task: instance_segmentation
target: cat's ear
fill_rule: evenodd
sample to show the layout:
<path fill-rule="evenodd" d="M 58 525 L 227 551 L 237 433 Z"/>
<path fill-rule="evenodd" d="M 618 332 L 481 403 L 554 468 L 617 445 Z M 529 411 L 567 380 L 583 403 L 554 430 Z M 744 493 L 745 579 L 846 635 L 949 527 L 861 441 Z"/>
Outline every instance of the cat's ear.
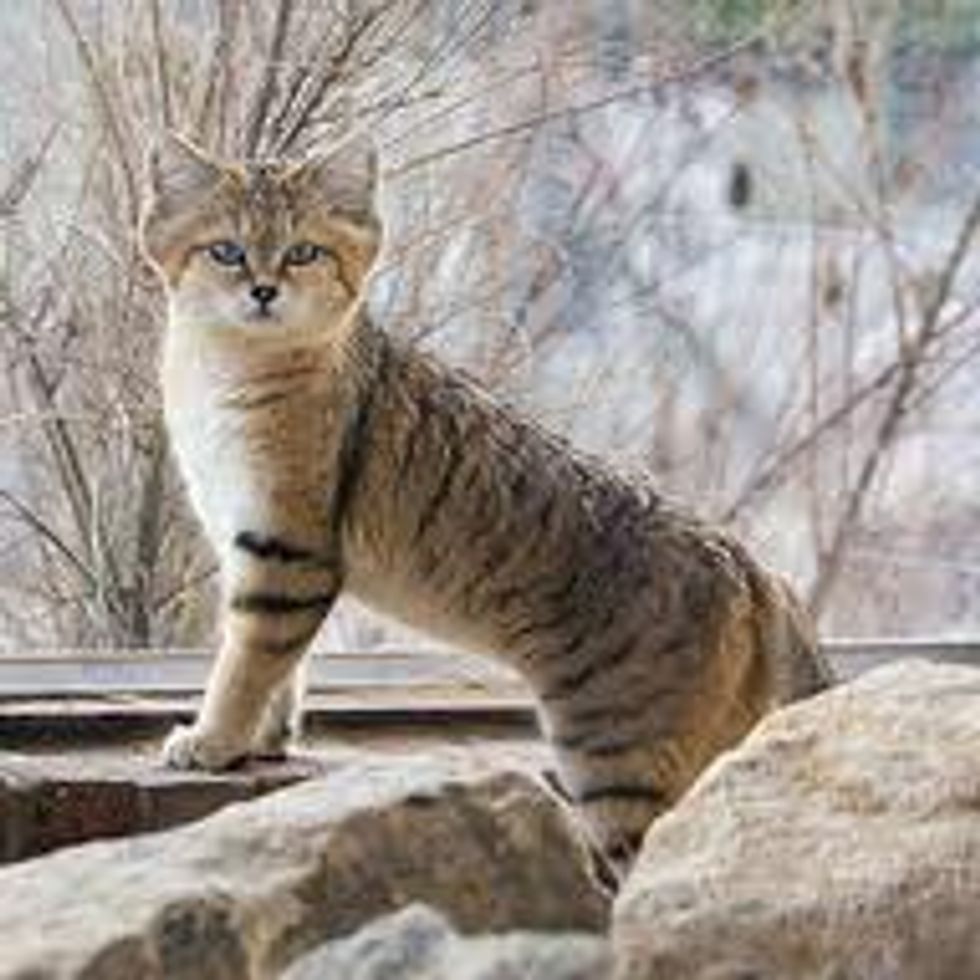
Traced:
<path fill-rule="evenodd" d="M 219 182 L 228 175 L 229 171 L 183 137 L 169 131 L 163 135 L 150 152 L 147 162 L 147 180 L 148 188 L 139 226 L 139 241 L 145 256 L 159 269 L 163 269 L 167 253 L 180 238 L 184 219 Z"/>
<path fill-rule="evenodd" d="M 365 137 L 348 140 L 325 154 L 297 166 L 289 178 L 306 192 L 316 195 L 330 212 L 349 218 L 358 224 L 378 224 L 377 203 L 378 169 L 377 155 L 371 140 Z"/>
<path fill-rule="evenodd" d="M 227 173 L 225 168 L 186 138 L 168 130 L 151 151 L 148 166 L 148 174 L 151 197 L 156 205 L 165 211 L 175 210 L 183 203 L 199 197 L 216 186 Z"/>

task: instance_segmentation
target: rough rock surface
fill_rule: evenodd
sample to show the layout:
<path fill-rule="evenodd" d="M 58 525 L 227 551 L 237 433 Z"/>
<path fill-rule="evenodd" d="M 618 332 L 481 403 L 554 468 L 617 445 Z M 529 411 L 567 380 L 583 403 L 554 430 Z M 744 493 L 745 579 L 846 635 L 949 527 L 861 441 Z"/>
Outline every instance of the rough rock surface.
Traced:
<path fill-rule="evenodd" d="M 486 766 L 459 751 L 397 758 L 367 755 L 329 776 L 285 789 L 251 802 L 232 805 L 198 823 L 162 833 L 86 845 L 0 869 L 0 921 L 3 925 L 0 978 L 32 978 L 241 980 L 276 976 L 294 957 L 415 900 L 443 909 L 463 931 L 600 931 L 607 912 L 587 873 L 588 861 L 563 810 L 528 774 Z"/>
<path fill-rule="evenodd" d="M 153 756 L 94 761 L 89 758 L 51 753 L 29 755 L 0 751 L 0 864 L 32 857 L 63 847 L 88 841 L 164 829 L 204 817 L 227 804 L 253 798 L 309 778 L 324 775 L 339 762 L 310 755 L 293 757 L 288 762 L 254 763 L 245 768 L 222 774 L 192 773 L 161 769 Z"/>
<path fill-rule="evenodd" d="M 856 682 L 771 716 L 738 748 L 712 766 L 684 800 L 650 829 L 639 862 L 615 905 L 613 931 L 618 980 L 965 980 L 980 976 L 980 669 L 906 662 L 875 670 Z"/>
<path fill-rule="evenodd" d="M 594 935 L 525 933 L 462 938 L 444 916 L 427 906 L 416 904 L 370 924 L 351 937 L 329 943 L 298 961 L 281 980 L 519 980 L 603 980 L 611 974 L 611 956 L 607 941 Z"/>

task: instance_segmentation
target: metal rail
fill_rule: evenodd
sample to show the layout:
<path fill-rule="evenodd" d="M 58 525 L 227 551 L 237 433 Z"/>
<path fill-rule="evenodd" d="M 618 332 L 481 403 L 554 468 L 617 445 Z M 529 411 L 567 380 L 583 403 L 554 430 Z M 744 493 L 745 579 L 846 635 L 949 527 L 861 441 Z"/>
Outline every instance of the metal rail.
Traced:
<path fill-rule="evenodd" d="M 139 695 L 189 696 L 201 692 L 211 662 L 209 650 L 135 651 L 60 650 L 0 654 L 0 700 Z M 310 658 L 310 689 L 315 692 L 342 692 L 438 689 L 448 698 L 455 692 L 495 697 L 519 695 L 523 689 L 516 675 L 491 660 L 453 651 L 424 649 L 408 651 L 323 652 Z M 829 639 L 822 645 L 841 677 L 849 678 L 881 664 L 901 658 L 916 658 L 980 666 L 980 638 L 945 639 L 908 638 L 904 639 Z"/>

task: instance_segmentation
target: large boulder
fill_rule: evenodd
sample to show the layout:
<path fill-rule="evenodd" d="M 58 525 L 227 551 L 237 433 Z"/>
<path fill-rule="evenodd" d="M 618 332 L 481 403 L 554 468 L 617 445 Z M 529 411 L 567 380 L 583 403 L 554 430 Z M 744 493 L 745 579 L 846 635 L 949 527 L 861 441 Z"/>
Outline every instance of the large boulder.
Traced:
<path fill-rule="evenodd" d="M 563 808 L 526 773 L 497 769 L 458 751 L 420 756 L 364 756 L 327 777 L 282 790 L 252 802 L 234 804 L 205 820 L 166 832 L 77 847 L 0 869 L 0 921 L 3 925 L 0 978 L 26 978 L 240 980 L 275 976 L 297 955 L 416 900 L 444 910 L 463 931 L 598 931 L 605 927 L 606 907 L 588 875 L 588 859 Z"/>
<path fill-rule="evenodd" d="M 613 936 L 619 980 L 962 980 L 980 976 L 980 669 L 906 662 L 875 670 L 855 682 L 769 717 L 743 744 L 709 769 L 681 803 L 651 828 L 639 860 L 614 908 Z"/>
<path fill-rule="evenodd" d="M 353 936 L 329 943 L 298 961 L 281 980 L 603 980 L 611 975 L 611 956 L 607 941 L 591 934 L 541 934 L 520 932 L 463 939 L 444 916 L 427 906 L 415 904 L 369 925 Z"/>

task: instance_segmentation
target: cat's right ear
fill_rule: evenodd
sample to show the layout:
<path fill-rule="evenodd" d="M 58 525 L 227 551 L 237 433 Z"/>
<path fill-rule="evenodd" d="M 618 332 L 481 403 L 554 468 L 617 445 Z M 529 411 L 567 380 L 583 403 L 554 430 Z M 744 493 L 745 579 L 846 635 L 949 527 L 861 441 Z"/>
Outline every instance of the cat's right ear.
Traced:
<path fill-rule="evenodd" d="M 182 204 L 214 188 L 226 174 L 225 168 L 186 138 L 172 131 L 167 131 L 150 153 L 148 167 L 150 193 L 154 203 L 165 211 L 172 211 Z"/>
<path fill-rule="evenodd" d="M 163 271 L 166 265 L 166 256 L 180 239 L 184 216 L 192 211 L 209 192 L 213 190 L 229 171 L 184 137 L 168 131 L 159 140 L 148 155 L 146 169 L 147 192 L 140 220 L 139 239 L 143 253 L 158 270 Z"/>

